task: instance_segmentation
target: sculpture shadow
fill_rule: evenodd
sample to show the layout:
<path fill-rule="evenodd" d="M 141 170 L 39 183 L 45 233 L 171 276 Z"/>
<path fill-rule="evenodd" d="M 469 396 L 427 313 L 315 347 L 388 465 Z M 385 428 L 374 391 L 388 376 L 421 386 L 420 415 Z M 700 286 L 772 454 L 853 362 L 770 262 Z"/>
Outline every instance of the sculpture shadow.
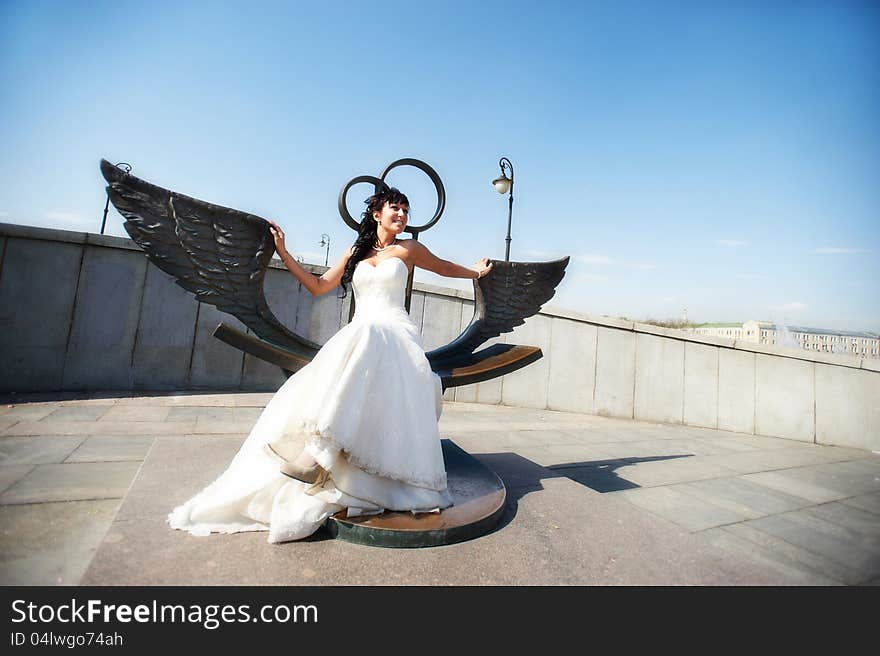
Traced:
<path fill-rule="evenodd" d="M 543 490 L 542 480 L 553 478 L 567 478 L 600 493 L 604 493 L 642 487 L 620 476 L 617 472 L 620 467 L 641 463 L 693 457 L 693 454 L 688 454 L 621 458 L 605 460 L 574 462 L 548 466 L 543 466 L 513 452 L 501 453 L 472 454 L 501 478 L 506 488 L 507 494 L 505 514 L 493 532 L 501 529 L 511 522 L 517 514 L 519 500 L 531 492 Z"/>
<path fill-rule="evenodd" d="M 600 493 L 604 493 L 636 488 L 641 486 L 620 476 L 616 471 L 619 467 L 641 463 L 692 457 L 693 454 L 638 457 L 633 457 L 552 465 L 546 468 Z"/>

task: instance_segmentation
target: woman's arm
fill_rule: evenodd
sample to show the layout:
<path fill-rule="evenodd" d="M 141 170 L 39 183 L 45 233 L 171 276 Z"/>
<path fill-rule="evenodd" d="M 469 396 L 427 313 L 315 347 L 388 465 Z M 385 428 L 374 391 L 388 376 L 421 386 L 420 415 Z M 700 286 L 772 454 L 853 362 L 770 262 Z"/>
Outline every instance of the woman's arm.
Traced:
<path fill-rule="evenodd" d="M 350 249 L 341 257 L 339 261 L 318 277 L 304 269 L 290 254 L 286 249 L 283 232 L 279 226 L 273 222 L 269 220 L 271 232 L 275 241 L 276 249 L 282 261 L 293 276 L 314 296 L 319 296 L 333 290 L 339 285 L 352 249 Z"/>
<path fill-rule="evenodd" d="M 450 261 L 444 260 L 435 256 L 429 249 L 417 241 L 409 240 L 408 244 L 412 241 L 411 250 L 413 257 L 413 263 L 417 266 L 445 277 L 475 279 L 485 276 L 492 268 L 488 258 L 484 258 L 476 263 L 472 268 L 465 267 Z"/>

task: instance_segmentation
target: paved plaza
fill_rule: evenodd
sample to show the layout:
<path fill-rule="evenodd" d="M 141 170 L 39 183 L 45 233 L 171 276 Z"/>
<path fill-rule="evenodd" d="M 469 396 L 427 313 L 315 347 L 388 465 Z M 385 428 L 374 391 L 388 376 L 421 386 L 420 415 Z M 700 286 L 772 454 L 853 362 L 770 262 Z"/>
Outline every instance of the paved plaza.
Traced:
<path fill-rule="evenodd" d="M 859 585 L 880 583 L 880 455 L 867 451 L 699 428 L 512 407 L 446 402 L 440 432 L 498 473 L 508 487 L 507 511 L 497 530 L 465 543 L 425 549 L 380 549 L 333 540 L 322 531 L 302 542 L 269 545 L 265 533 L 195 537 L 166 527 L 165 514 L 215 477 L 231 459 L 272 395 L 267 393 L 97 392 L 4 396 L 0 408 L 0 511 L 2 530 L 0 582 L 5 585 L 189 585 L 194 584 L 353 585 Z"/>

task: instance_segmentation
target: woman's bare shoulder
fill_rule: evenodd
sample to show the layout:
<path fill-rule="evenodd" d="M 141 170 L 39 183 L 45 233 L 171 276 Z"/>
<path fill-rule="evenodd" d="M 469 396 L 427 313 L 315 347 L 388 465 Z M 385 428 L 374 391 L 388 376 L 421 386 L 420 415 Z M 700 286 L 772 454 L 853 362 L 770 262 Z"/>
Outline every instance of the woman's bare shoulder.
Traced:
<path fill-rule="evenodd" d="M 422 252 L 427 248 L 415 239 L 409 238 L 411 239 L 399 240 L 398 245 L 406 249 L 411 253 L 415 253 Z"/>

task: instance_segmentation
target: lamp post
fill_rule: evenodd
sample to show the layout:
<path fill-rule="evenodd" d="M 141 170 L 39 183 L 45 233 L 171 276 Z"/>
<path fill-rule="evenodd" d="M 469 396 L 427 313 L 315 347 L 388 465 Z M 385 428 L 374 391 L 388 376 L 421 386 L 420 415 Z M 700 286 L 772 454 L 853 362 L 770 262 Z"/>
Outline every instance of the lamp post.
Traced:
<path fill-rule="evenodd" d="M 510 234 L 511 230 L 513 195 L 514 173 L 512 164 L 508 158 L 502 157 L 499 161 L 499 165 L 501 169 L 501 176 L 495 179 L 492 183 L 497 191 L 501 194 L 509 192 L 509 205 L 508 224 L 506 240 L 506 246 L 505 261 L 509 261 L 511 236 Z M 506 169 L 509 169 L 510 177 L 508 178 L 506 174 Z"/>
<path fill-rule="evenodd" d="M 329 257 L 330 237 L 326 234 L 322 234 L 322 239 L 319 245 L 322 246 L 326 246 L 325 266 L 328 266 Z"/>
<path fill-rule="evenodd" d="M 104 234 L 106 222 L 110 199 L 109 194 L 109 186 L 107 192 L 107 197 L 103 214 L 103 218 L 101 227 L 100 234 Z M 115 164 L 115 166 L 126 173 L 130 173 L 132 168 L 130 164 L 123 162 Z"/>

